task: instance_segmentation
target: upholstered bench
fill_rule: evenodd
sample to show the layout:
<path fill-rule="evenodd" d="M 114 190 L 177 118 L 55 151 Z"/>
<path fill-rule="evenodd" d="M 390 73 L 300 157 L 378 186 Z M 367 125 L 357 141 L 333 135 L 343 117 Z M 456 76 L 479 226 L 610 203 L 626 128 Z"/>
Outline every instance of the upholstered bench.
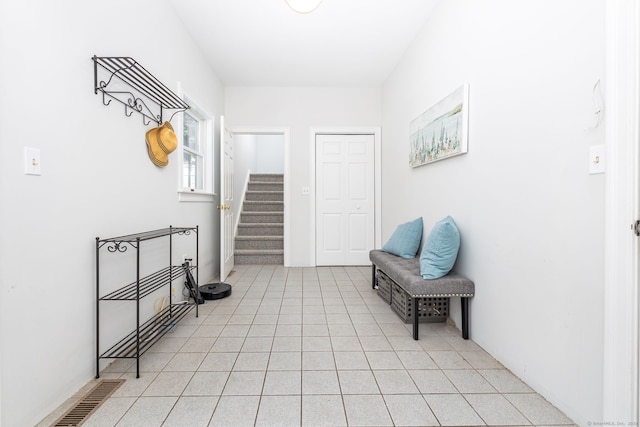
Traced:
<path fill-rule="evenodd" d="M 423 279 L 420 273 L 420 257 L 410 258 L 404 258 L 379 250 L 371 250 L 369 256 L 372 266 L 372 288 L 376 288 L 377 269 L 381 271 L 403 290 L 407 293 L 411 299 L 413 316 L 413 339 L 418 341 L 419 309 L 419 302 L 420 298 L 453 297 L 461 297 L 462 319 L 462 338 L 469 339 L 469 298 L 474 296 L 475 287 L 472 281 L 452 271 L 442 277 L 435 279 Z"/>

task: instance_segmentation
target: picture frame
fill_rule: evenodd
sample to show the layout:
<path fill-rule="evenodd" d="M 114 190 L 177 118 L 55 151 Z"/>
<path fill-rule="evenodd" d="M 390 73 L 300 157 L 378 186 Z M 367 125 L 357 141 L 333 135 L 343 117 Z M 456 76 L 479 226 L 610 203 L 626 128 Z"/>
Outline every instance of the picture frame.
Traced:
<path fill-rule="evenodd" d="M 410 122 L 410 137 L 409 164 L 413 168 L 442 160 L 468 152 L 468 114 L 469 84 L 464 84 Z"/>

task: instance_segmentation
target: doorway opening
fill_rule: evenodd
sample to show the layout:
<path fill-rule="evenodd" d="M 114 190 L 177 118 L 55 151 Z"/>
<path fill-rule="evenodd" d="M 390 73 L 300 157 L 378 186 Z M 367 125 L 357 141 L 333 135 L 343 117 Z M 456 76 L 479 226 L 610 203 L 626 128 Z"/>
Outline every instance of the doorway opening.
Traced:
<path fill-rule="evenodd" d="M 232 208 L 234 213 L 235 247 L 234 252 L 235 264 L 274 265 L 289 266 L 289 212 L 288 207 L 289 189 L 289 130 L 282 128 L 232 128 L 234 143 L 234 204 Z"/>

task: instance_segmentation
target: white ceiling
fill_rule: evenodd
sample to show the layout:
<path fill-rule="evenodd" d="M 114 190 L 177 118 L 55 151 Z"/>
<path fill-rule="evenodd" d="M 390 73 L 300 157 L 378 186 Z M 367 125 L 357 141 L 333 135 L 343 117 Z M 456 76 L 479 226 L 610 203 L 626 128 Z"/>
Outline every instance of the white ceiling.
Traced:
<path fill-rule="evenodd" d="M 379 87 L 393 70 L 403 54 L 425 23 L 432 9 L 440 0 L 324 0 L 312 14 L 298 14 L 290 9 L 285 0 L 169 0 L 219 77 L 225 86 L 302 86 Z"/>

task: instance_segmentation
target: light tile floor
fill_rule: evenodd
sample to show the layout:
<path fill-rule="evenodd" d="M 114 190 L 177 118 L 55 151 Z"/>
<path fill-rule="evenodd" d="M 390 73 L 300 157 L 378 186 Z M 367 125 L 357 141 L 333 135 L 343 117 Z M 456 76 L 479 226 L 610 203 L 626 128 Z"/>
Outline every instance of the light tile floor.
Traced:
<path fill-rule="evenodd" d="M 103 371 L 102 378 L 124 378 L 128 380 L 90 418 L 84 426 L 485 426 L 527 426 L 574 425 L 572 421 L 516 377 L 471 340 L 463 340 L 458 329 L 446 324 L 421 324 L 419 341 L 412 340 L 411 330 L 371 288 L 369 267 L 286 268 L 279 266 L 236 266 L 234 273 L 226 280 L 234 286 L 232 296 L 218 301 L 208 301 L 199 307 L 200 315 L 197 319 L 194 310 L 141 358 L 141 377 L 136 379 L 134 361 L 116 360 Z M 48 425 L 61 414 L 54 413 L 40 425 Z"/>

